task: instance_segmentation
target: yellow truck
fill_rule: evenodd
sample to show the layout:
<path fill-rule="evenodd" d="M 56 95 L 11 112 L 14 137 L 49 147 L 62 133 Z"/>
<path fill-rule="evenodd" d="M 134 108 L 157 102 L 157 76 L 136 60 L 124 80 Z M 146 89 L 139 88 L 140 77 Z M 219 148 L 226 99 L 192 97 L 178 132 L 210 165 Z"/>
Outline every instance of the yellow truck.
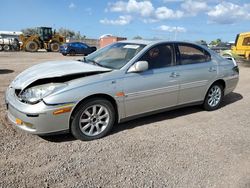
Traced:
<path fill-rule="evenodd" d="M 235 44 L 232 47 L 232 53 L 235 54 L 240 55 L 238 56 L 243 56 L 245 59 L 250 60 L 250 32 L 244 32 L 246 33 L 241 33 L 236 36 Z"/>

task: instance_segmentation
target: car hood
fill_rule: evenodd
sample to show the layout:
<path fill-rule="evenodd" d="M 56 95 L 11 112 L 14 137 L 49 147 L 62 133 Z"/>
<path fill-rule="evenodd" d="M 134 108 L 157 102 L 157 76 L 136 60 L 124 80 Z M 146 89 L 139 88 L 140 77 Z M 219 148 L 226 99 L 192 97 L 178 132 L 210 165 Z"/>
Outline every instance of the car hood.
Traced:
<path fill-rule="evenodd" d="M 99 73 L 111 71 L 111 69 L 106 68 L 86 63 L 79 61 L 52 61 L 50 62 L 42 63 L 31 67 L 19 74 L 11 84 L 11 88 L 12 87 L 16 89 L 21 89 L 21 90 L 25 88 L 29 85 L 38 80 L 49 78 L 52 78 L 50 79 L 61 77 L 73 75 L 84 73 Z"/>

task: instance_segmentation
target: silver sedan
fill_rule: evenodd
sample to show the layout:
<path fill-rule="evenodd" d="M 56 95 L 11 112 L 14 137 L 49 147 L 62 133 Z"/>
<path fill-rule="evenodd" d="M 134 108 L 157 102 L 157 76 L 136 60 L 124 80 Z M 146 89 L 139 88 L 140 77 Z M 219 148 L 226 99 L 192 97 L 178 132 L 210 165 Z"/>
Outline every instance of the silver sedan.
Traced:
<path fill-rule="evenodd" d="M 6 91 L 6 102 L 9 120 L 19 128 L 33 134 L 43 135 L 60 132 L 69 131 L 78 139 L 85 140 L 91 140 L 103 137 L 112 129 L 113 125 L 127 120 L 175 108 L 191 105 L 203 105 L 204 109 L 209 111 L 219 108 L 223 97 L 234 90 L 237 84 L 239 76 L 238 66 L 231 61 L 220 56 L 206 48 L 192 43 L 182 42 L 156 41 L 124 41 L 114 43 L 93 53 L 79 61 L 71 61 L 49 62 L 33 66 L 20 74 L 15 78 Z"/>

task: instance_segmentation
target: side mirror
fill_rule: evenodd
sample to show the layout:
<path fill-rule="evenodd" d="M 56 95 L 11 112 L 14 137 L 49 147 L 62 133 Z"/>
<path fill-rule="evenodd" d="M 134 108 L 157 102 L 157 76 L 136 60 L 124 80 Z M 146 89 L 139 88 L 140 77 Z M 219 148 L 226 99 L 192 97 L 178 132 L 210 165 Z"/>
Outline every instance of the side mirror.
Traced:
<path fill-rule="evenodd" d="M 130 67 L 128 71 L 128 73 L 132 73 L 143 72 L 147 70 L 148 70 L 148 62 L 146 61 L 139 61 L 137 62 Z"/>

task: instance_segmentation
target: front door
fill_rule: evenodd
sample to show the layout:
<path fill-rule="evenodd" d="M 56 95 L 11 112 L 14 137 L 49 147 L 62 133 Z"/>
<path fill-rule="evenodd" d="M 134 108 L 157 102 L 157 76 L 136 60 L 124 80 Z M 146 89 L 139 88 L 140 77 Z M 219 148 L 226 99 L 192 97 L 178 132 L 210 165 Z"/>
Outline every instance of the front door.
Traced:
<path fill-rule="evenodd" d="M 148 50 L 138 61 L 147 61 L 149 65 L 149 70 L 139 73 L 127 73 L 123 81 L 124 81 L 125 105 L 126 117 L 137 115 L 144 113 L 162 109 L 168 107 L 174 106 L 177 104 L 178 90 L 179 89 L 178 74 L 176 71 L 175 60 L 175 55 L 173 46 L 169 44 L 162 44 L 154 47 Z"/>

